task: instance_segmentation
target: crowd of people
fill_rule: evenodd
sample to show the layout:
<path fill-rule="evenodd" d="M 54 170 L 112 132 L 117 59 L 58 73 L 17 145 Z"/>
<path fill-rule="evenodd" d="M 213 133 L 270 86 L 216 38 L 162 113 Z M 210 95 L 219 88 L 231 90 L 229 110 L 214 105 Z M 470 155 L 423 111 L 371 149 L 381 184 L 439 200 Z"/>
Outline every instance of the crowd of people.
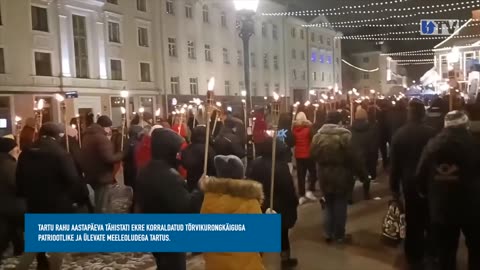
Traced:
<path fill-rule="evenodd" d="M 276 139 L 271 137 L 265 112 L 260 110 L 255 113 L 256 121 L 252 136 L 255 146 L 255 157 L 249 161 L 246 144 L 249 140 L 243 120 L 228 112 L 210 132 L 204 125 L 197 125 L 195 118 L 154 121 L 136 116 L 128 127 L 127 135 L 114 131 L 109 116 L 100 116 L 95 122 L 92 115 L 84 124 L 81 135 L 72 127 L 50 122 L 37 126 L 34 118 L 27 120 L 19 137 L 7 136 L 0 139 L 0 254 L 4 254 L 11 243 L 15 256 L 23 254 L 23 213 L 108 213 L 109 188 L 116 183 L 119 170 L 123 168 L 123 183 L 133 191 L 133 201 L 126 211 L 134 213 L 192 213 L 259 214 L 268 212 L 270 196 L 274 195 L 272 210 L 282 215 L 281 264 L 293 268 L 299 262 L 291 254 L 289 232 L 296 224 L 298 206 L 317 200 L 324 210 L 324 234 L 326 243 L 342 245 L 352 243 L 352 236 L 346 232 L 347 212 L 356 181 L 362 182 L 364 199 L 370 199 L 370 183 L 377 180 L 377 167 L 380 153 L 383 168 L 390 171 L 390 186 L 394 199 L 405 203 L 406 226 L 405 253 L 409 264 L 414 270 L 433 265 L 440 270 L 454 270 L 460 232 L 465 235 L 469 252 L 469 270 L 480 270 L 480 235 L 475 229 L 480 227 L 480 181 L 475 169 L 480 160 L 478 148 L 480 141 L 480 112 L 475 105 L 450 113 L 440 97 L 428 108 L 419 100 L 371 103 L 367 100 L 353 108 L 353 114 L 342 109 L 313 111 L 303 107 L 280 114 Z M 205 253 L 206 270 L 219 269 L 265 270 L 261 253 Z M 63 255 L 24 254 L 18 269 L 27 269 L 36 256 L 39 269 L 60 269 Z M 153 253 L 158 269 L 186 270 L 186 253 Z M 207 171 L 203 172 L 207 135 L 210 142 Z M 271 169 L 274 163 L 275 167 L 274 194 L 270 194 L 271 186 Z M 273 158 L 273 140 L 277 140 L 276 156 Z"/>

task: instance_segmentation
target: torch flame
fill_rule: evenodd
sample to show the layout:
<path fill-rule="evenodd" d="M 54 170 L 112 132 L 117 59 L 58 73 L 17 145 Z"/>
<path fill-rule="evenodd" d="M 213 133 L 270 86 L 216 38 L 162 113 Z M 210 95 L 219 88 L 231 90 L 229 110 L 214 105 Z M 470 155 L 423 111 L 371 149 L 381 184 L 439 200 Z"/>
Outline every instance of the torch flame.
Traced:
<path fill-rule="evenodd" d="M 273 97 L 275 101 L 278 101 L 280 97 L 278 94 L 279 93 L 273 92 Z"/>
<path fill-rule="evenodd" d="M 160 116 L 161 110 L 159 109 L 157 109 L 155 113 L 155 116 L 158 116 L 156 117 Z"/>
<path fill-rule="evenodd" d="M 319 106 L 319 104 L 313 104 L 313 106 L 317 109 Z"/>
<path fill-rule="evenodd" d="M 371 89 L 370 92 L 371 94 L 375 94 L 377 92 L 373 89 Z"/>
<path fill-rule="evenodd" d="M 219 107 L 223 106 L 222 105 L 222 103 L 220 102 L 216 102 L 216 106 Z"/>
<path fill-rule="evenodd" d="M 80 116 L 80 114 L 76 114 L 75 117 L 75 118 L 79 118 Z"/>
<path fill-rule="evenodd" d="M 310 105 L 310 101 L 306 101 L 304 104 L 305 107 L 308 107 Z"/>
<path fill-rule="evenodd" d="M 174 98 L 172 100 L 172 106 L 176 106 L 177 104 L 177 100 L 178 99 Z"/>
<path fill-rule="evenodd" d="M 56 95 L 55 93 L 55 99 L 59 102 L 63 102 L 65 99 L 63 95 L 57 93 Z"/>
<path fill-rule="evenodd" d="M 125 90 L 124 90 L 120 92 L 120 96 L 123 98 L 127 98 L 129 96 L 129 92 Z"/>
<path fill-rule="evenodd" d="M 126 114 L 126 108 L 125 107 L 121 107 L 121 112 L 122 114 Z"/>
<path fill-rule="evenodd" d="M 17 116 L 15 116 L 15 122 L 17 122 L 17 123 L 21 121 L 23 119 L 21 117 Z"/>
<path fill-rule="evenodd" d="M 37 106 L 37 110 L 43 110 L 44 106 L 44 102 L 46 102 L 42 99 L 40 99 L 39 101 L 38 99 Z"/>
<path fill-rule="evenodd" d="M 144 113 L 145 110 L 144 107 L 140 107 L 139 109 L 139 113 Z"/>
<path fill-rule="evenodd" d="M 185 113 L 185 108 L 181 108 L 180 113 L 183 114 Z"/>
<path fill-rule="evenodd" d="M 73 124 L 70 126 L 74 129 L 76 129 L 76 125 L 74 124 Z"/>
<path fill-rule="evenodd" d="M 208 85 L 207 90 L 209 91 L 213 91 L 215 86 L 215 78 L 213 77 L 211 77 L 208 82 Z"/>

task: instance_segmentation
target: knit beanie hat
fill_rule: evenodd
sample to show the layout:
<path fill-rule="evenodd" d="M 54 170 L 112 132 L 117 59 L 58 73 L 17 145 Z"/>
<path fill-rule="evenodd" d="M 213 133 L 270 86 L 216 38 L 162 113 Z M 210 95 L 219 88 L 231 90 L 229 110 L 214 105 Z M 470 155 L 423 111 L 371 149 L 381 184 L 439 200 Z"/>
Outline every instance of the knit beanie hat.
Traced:
<path fill-rule="evenodd" d="M 360 106 L 358 106 L 355 114 L 355 119 L 362 120 L 364 120 L 368 119 L 368 115 L 366 110 L 365 110 Z"/>
<path fill-rule="evenodd" d="M 97 124 L 104 128 L 111 127 L 113 125 L 112 121 L 108 116 L 104 115 L 100 116 L 97 120 Z"/>
<path fill-rule="evenodd" d="M 12 139 L 7 137 L 3 137 L 1 138 L 0 139 L 0 153 L 8 153 L 12 150 L 17 146 L 17 143 Z"/>
<path fill-rule="evenodd" d="M 42 125 L 39 131 L 39 135 L 40 137 L 44 136 L 48 136 L 57 139 L 60 137 L 60 134 L 64 133 L 64 130 L 61 124 L 56 123 L 52 122 L 47 122 Z"/>
<path fill-rule="evenodd" d="M 222 155 L 217 155 L 214 159 L 214 163 L 217 173 L 217 177 L 223 178 L 238 179 L 243 179 L 245 171 L 243 163 L 237 156 L 230 155 L 226 156 Z"/>
<path fill-rule="evenodd" d="M 339 112 L 335 111 L 331 111 L 333 112 L 329 112 L 327 115 L 326 123 L 329 124 L 339 124 L 342 120 L 342 116 Z"/>
<path fill-rule="evenodd" d="M 469 124 L 469 120 L 468 116 L 464 113 L 460 111 L 450 111 L 445 117 L 445 128 L 454 127 L 465 127 Z"/>

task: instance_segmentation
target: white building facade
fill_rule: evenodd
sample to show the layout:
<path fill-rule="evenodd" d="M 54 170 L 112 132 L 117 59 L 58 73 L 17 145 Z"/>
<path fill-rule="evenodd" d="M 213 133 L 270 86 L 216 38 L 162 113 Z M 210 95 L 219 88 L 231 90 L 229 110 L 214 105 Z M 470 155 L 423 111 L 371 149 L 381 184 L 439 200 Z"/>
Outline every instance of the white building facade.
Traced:
<path fill-rule="evenodd" d="M 67 100 L 67 114 L 70 118 L 76 114 L 85 115 L 89 113 L 110 115 L 115 125 L 119 125 L 121 120 L 121 107 L 125 105 L 119 95 L 121 90 L 128 90 L 130 94 L 128 109 L 132 112 L 141 107 L 152 113 L 175 97 L 188 99 L 205 95 L 207 80 L 212 76 L 216 78 L 215 94 L 226 100 L 236 100 L 244 88 L 243 48 L 238 32 L 233 1 L 166 0 L 0 0 L 0 132 L 4 134 L 14 132 L 14 116 L 33 117 L 35 102 L 40 99 L 45 99 L 44 121 L 60 121 L 60 108 L 53 96 L 57 92 L 78 91 L 79 98 Z M 255 34 L 250 41 L 251 81 L 252 94 L 259 100 L 275 91 L 286 96 L 292 96 L 294 89 L 306 90 L 324 88 L 341 81 L 341 64 L 334 65 L 341 57 L 339 44 L 335 45 L 334 38 L 338 33 L 328 29 L 306 29 L 301 27 L 303 21 L 286 17 L 265 17 L 257 15 Z M 260 1 L 258 13 L 284 11 L 287 7 L 268 1 Z M 325 50 L 324 63 L 310 61 L 315 56 L 322 54 Z M 310 31 L 315 34 L 314 41 L 310 43 Z M 320 35 L 325 42 L 322 46 Z"/>

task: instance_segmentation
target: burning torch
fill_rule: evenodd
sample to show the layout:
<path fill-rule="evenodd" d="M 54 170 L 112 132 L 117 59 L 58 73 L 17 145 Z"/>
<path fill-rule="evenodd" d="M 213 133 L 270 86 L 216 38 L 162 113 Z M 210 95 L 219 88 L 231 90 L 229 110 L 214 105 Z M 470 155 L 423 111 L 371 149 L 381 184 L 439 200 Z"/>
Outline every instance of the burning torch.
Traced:
<path fill-rule="evenodd" d="M 213 77 L 209 80 L 207 88 L 206 102 L 205 107 L 206 105 L 207 117 L 206 136 L 204 156 L 204 164 L 203 173 L 206 177 L 207 173 L 208 163 L 208 154 L 210 139 L 210 120 L 213 109 L 214 103 L 214 96 L 215 78 Z"/>
<path fill-rule="evenodd" d="M 273 211 L 274 192 L 275 174 L 276 155 L 277 137 L 278 126 L 279 116 L 280 107 L 279 98 L 278 94 L 274 92 L 273 95 L 274 100 L 271 107 L 273 132 L 272 151 L 272 158 L 271 177 L 270 200 L 270 204 L 269 206 L 271 211 Z"/>
<path fill-rule="evenodd" d="M 16 136 L 16 141 L 18 146 L 20 146 L 20 136 L 22 127 L 21 120 L 22 122 L 22 118 L 18 116 L 15 116 L 15 126 L 16 132 L 15 130 Z"/>
<path fill-rule="evenodd" d="M 65 128 L 64 132 L 66 147 L 67 152 L 70 152 L 69 145 L 68 130 L 67 123 L 66 108 L 65 97 L 61 94 L 57 94 L 59 93 L 55 94 L 55 99 L 59 102 L 61 109 L 62 114 L 64 123 L 64 128 Z"/>

